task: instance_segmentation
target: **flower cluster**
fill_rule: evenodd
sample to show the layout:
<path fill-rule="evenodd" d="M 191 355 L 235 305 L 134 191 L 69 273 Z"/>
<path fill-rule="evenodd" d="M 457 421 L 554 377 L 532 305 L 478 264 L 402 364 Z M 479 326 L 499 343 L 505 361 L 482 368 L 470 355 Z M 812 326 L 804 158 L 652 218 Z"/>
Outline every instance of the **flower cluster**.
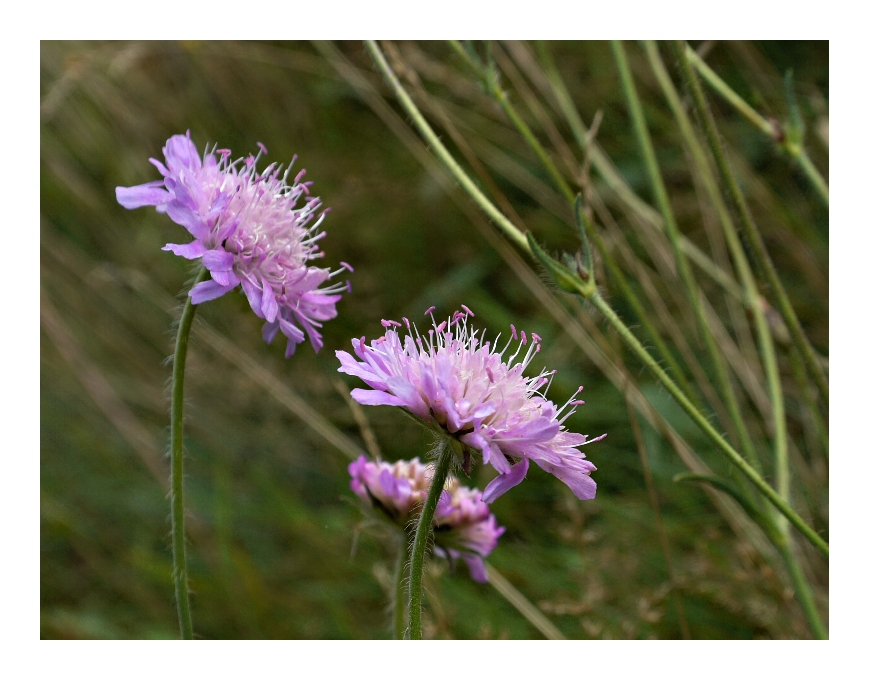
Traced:
<path fill-rule="evenodd" d="M 506 529 L 498 526 L 479 490 L 463 487 L 455 477 L 449 477 L 436 507 L 434 519 L 435 553 L 452 561 L 461 558 L 467 563 L 473 580 L 487 582 L 487 574 L 483 558 L 488 556 L 496 546 L 498 539 Z M 394 464 L 368 461 L 363 455 L 347 468 L 351 476 L 350 487 L 362 500 L 386 514 L 391 520 L 406 530 L 412 521 L 418 516 L 431 484 L 432 469 L 424 465 L 416 458 L 410 461 L 398 461 Z"/>
<path fill-rule="evenodd" d="M 255 313 L 265 320 L 262 337 L 270 343 L 279 330 L 288 339 L 286 357 L 291 356 L 306 334 L 317 352 L 322 347 L 321 322 L 335 317 L 339 293 L 349 289 L 349 284 L 337 284 L 320 288 L 322 284 L 351 267 L 345 264 L 336 271 L 306 265 L 308 261 L 322 256 L 317 243 L 326 234 L 317 230 L 328 210 L 322 211 L 313 225 L 308 226 L 321 206 L 321 199 L 309 195 L 311 182 L 300 182 L 305 170 L 298 173 L 290 184 L 287 180 L 292 162 L 285 170 L 273 163 L 260 173 L 255 170 L 257 162 L 266 149 L 261 143 L 259 155 L 230 161 L 230 150 L 213 148 L 201 157 L 188 134 L 170 137 L 163 149 L 166 163 L 150 158 L 164 179 L 132 187 L 117 187 L 116 192 L 118 202 L 127 209 L 152 205 L 189 231 L 195 240 L 186 244 L 168 244 L 163 248 L 187 259 L 200 259 L 212 278 L 196 285 L 189 293 L 194 304 L 217 298 L 240 285 Z"/>
<path fill-rule="evenodd" d="M 468 446 L 481 451 L 484 463 L 490 463 L 500 474 L 485 489 L 481 500 L 490 502 L 523 480 L 527 473 L 530 460 L 565 483 L 577 497 L 584 500 L 594 498 L 597 486 L 589 474 L 596 469 L 577 447 L 600 439 L 588 440 L 587 436 L 568 432 L 562 423 L 584 402 L 576 399 L 582 387 L 559 409 L 546 397 L 549 381 L 556 371 L 543 372 L 535 377 L 524 377 L 523 371 L 540 348 L 540 338 L 532 332 L 530 342 L 523 330 L 519 335 L 513 326 L 505 344 L 498 350 L 499 335 L 491 344 L 467 323 L 472 311 L 464 307 L 442 323 L 437 323 L 430 308 L 426 313 L 432 317 L 433 326 L 425 336 L 403 318 L 407 332 L 402 341 L 396 329 L 402 326 L 399 322 L 384 320 L 385 334 L 366 345 L 364 337 L 351 341 L 358 361 L 346 352 L 335 352 L 341 363 L 340 371 L 361 378 L 372 390 L 356 388 L 351 393 L 356 402 L 366 405 L 392 405 L 402 407 L 419 418 L 446 431 Z"/>

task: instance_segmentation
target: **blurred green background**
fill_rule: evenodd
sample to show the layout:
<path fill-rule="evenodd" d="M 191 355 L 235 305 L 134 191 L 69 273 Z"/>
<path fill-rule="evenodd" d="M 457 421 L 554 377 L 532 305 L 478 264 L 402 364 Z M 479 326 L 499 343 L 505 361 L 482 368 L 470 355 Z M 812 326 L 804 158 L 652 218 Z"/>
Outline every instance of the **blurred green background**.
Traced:
<path fill-rule="evenodd" d="M 561 404 L 582 383 L 587 404 L 567 422 L 571 430 L 608 437 L 584 450 L 597 467 L 598 498 L 579 503 L 562 483 L 533 466 L 526 481 L 495 502 L 493 511 L 507 530 L 489 561 L 569 638 L 807 638 L 810 633 L 788 582 L 727 524 L 701 489 L 671 482 L 685 468 L 668 444 L 643 420 L 640 424 L 672 557 L 667 564 L 622 394 L 594 366 L 468 216 L 468 204 L 455 202 L 347 78 L 353 72 L 376 94 L 386 92 L 361 44 L 163 42 L 41 43 L 41 637 L 46 638 L 175 638 L 177 633 L 171 573 L 167 492 L 168 380 L 173 318 L 191 272 L 187 262 L 160 250 L 165 243 L 186 241 L 184 230 L 150 208 L 127 212 L 116 203 L 114 189 L 158 178 L 147 157 L 160 157 L 166 138 L 189 129 L 198 148 L 217 142 L 238 157 L 266 144 L 271 162 L 297 161 L 331 212 L 325 220 L 324 265 L 353 264 L 352 287 L 323 331 L 325 347 L 316 355 L 306 341 L 289 361 L 283 358 L 283 343 L 264 344 L 258 320 L 239 291 L 200 307 L 188 368 L 186 481 L 194 627 L 202 638 L 387 638 L 393 547 L 365 522 L 345 472 L 353 446 L 365 448 L 362 428 L 336 383 L 361 384 L 337 372 L 336 349 L 350 350 L 350 338 L 380 334 L 380 319 L 408 317 L 424 324 L 421 312 L 433 304 L 444 314 L 465 303 L 475 311 L 477 325 L 498 333 L 513 324 L 543 336 L 543 348 L 531 368 L 559 370 L 548 397 Z M 810 338 L 824 354 L 827 348 L 827 214 L 798 172 L 770 143 L 723 104 L 714 105 L 729 146 L 745 163 L 767 241 Z M 707 60 L 760 111 L 785 112 L 783 74 L 794 68 L 811 156 L 826 177 L 828 42 L 816 43 L 730 43 L 711 46 Z M 444 44 L 399 45 L 469 136 L 487 133 L 509 151 L 494 179 L 526 224 L 553 248 L 576 249 L 572 230 L 538 198 L 511 183 L 509 161 L 523 163 L 543 184 L 545 176 L 468 79 L 460 80 L 461 64 Z M 548 45 L 584 119 L 604 111 L 597 139 L 639 196 L 650 198 L 609 47 L 598 42 Z M 440 638 L 538 638 L 542 633 L 491 585 L 476 584 L 461 563 L 454 572 L 435 561 L 429 574 L 425 635 Z M 634 47 L 629 46 L 670 192 L 686 232 L 699 231 L 696 200 L 669 112 Z M 366 406 L 363 412 L 386 460 L 423 456 L 430 445 L 427 434 L 393 409 Z M 715 453 L 647 373 L 633 371 L 643 392 L 702 458 L 715 461 Z M 826 618 L 826 566 L 809 560 L 809 574 Z M 493 473 L 480 465 L 469 482 L 482 489 Z M 826 533 L 826 507 L 812 506 L 809 516 Z M 813 467 L 816 488 L 826 489 L 825 467 Z M 299 417 L 306 406 L 323 420 Z M 680 624 L 675 592 L 685 612 Z"/>

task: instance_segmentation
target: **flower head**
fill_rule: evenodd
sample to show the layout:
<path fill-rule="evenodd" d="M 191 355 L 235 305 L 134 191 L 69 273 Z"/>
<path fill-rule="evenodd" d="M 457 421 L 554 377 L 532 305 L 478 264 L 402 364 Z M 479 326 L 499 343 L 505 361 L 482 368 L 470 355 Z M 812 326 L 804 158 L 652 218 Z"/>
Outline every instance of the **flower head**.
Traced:
<path fill-rule="evenodd" d="M 322 256 L 317 243 L 326 233 L 317 231 L 327 211 L 322 211 L 314 224 L 309 226 L 321 204 L 321 199 L 309 195 L 311 182 L 301 182 L 304 169 L 288 184 L 289 169 L 271 163 L 261 174 L 256 169 L 257 162 L 266 149 L 261 143 L 259 155 L 230 161 L 230 150 L 213 148 L 201 158 L 188 133 L 170 137 L 163 149 L 166 163 L 150 158 L 164 179 L 132 187 L 117 187 L 116 192 L 118 202 L 127 209 L 152 205 L 189 231 L 195 240 L 185 244 L 168 244 L 163 248 L 187 259 L 200 259 L 212 278 L 195 285 L 189 294 L 194 304 L 217 298 L 240 285 L 255 313 L 266 321 L 263 330 L 264 340 L 271 342 L 279 330 L 288 339 L 286 356 L 291 356 L 307 334 L 316 352 L 322 347 L 321 322 L 335 317 L 339 293 L 349 289 L 349 283 L 318 288 L 325 282 L 351 267 L 345 264 L 336 271 L 306 265 L 308 261 Z"/>
<path fill-rule="evenodd" d="M 435 553 L 452 561 L 461 557 L 468 565 L 472 578 L 480 582 L 488 581 L 483 559 L 491 553 L 505 529 L 498 526 L 480 491 L 462 486 L 456 478 L 449 476 L 436 508 L 434 517 Z M 433 473 L 431 468 L 422 464 L 418 459 L 393 463 L 371 462 L 361 456 L 347 468 L 351 476 L 350 487 L 362 500 L 381 511 L 391 520 L 405 530 L 418 515 L 429 490 Z"/>
<path fill-rule="evenodd" d="M 358 361 L 346 352 L 335 352 L 341 363 L 340 371 L 360 377 L 372 390 L 355 388 L 351 394 L 362 405 L 398 405 L 433 426 L 440 427 L 468 446 L 481 451 L 484 463 L 490 463 L 500 474 L 485 489 L 481 499 L 489 503 L 524 479 L 531 460 L 567 484 L 576 497 L 584 500 L 594 498 L 597 486 L 589 474 L 596 469 L 577 447 L 601 439 L 588 440 L 586 435 L 569 432 L 562 423 L 584 402 L 576 399 L 582 386 L 561 409 L 546 398 L 549 381 L 556 371 L 545 371 L 535 377 L 524 377 L 523 371 L 540 348 L 540 338 L 532 332 L 530 342 L 524 331 L 518 334 L 514 326 L 505 343 L 498 349 L 500 336 L 490 343 L 467 323 L 473 313 L 465 306 L 439 325 L 432 314 L 433 328 L 424 336 L 404 318 L 406 333 L 402 342 L 397 331 L 403 324 L 384 320 L 385 334 L 366 345 L 364 337 L 351 341 Z"/>

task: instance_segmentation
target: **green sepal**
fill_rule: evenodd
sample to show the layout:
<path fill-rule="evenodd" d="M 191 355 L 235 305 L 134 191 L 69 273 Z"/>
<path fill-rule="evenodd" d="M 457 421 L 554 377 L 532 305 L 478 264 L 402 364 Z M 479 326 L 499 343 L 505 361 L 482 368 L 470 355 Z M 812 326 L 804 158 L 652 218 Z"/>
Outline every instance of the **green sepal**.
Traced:
<path fill-rule="evenodd" d="M 594 262 L 588 235 L 588 230 L 585 216 L 583 212 L 583 197 L 581 193 L 577 193 L 574 203 L 574 211 L 577 229 L 580 235 L 582 250 L 582 265 L 588 274 L 589 278 L 594 279 Z"/>
<path fill-rule="evenodd" d="M 578 275 L 548 255 L 537 243 L 530 232 L 526 232 L 527 240 L 532 254 L 537 260 L 549 273 L 556 284 L 568 293 L 577 294 L 587 297 L 594 289 L 593 281 L 585 282 L 580 279 Z"/>

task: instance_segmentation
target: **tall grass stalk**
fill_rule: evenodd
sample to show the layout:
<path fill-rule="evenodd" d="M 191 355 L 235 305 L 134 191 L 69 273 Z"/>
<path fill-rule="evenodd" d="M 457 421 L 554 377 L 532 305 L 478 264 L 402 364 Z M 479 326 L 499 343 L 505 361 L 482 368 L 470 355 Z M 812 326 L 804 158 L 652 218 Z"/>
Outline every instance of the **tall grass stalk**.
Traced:
<path fill-rule="evenodd" d="M 757 472 L 718 432 L 645 349 L 640 342 L 601 296 L 595 286 L 554 261 L 550 261 L 546 266 L 556 279 L 556 283 L 570 293 L 582 295 L 604 315 L 635 354 L 658 378 L 687 414 L 722 452 L 748 479 L 765 496 L 825 555 L 829 554 L 828 545 L 776 492 Z M 390 67 L 375 41 L 366 41 L 366 46 L 387 82 L 421 134 L 450 172 L 472 199 L 514 243 L 538 260 L 543 252 L 534 246 L 531 234 L 524 234 L 500 212 L 479 189 L 452 156 L 431 128 Z"/>
<path fill-rule="evenodd" d="M 736 430 L 741 449 L 749 462 L 758 470 L 759 463 L 755 449 L 746 429 L 743 417 L 718 345 L 712 335 L 700 298 L 697 283 L 689 264 L 678 246 L 680 235 L 655 154 L 645 118 L 622 44 L 618 40 L 611 43 L 633 124 L 658 207 L 663 217 L 666 231 L 672 245 L 678 272 L 685 287 L 694 317 L 711 362 L 717 388 L 724 399 L 731 423 Z"/>
<path fill-rule="evenodd" d="M 826 182 L 807 154 L 801 140 L 794 140 L 782 130 L 780 124 L 763 116 L 754 109 L 708 66 L 694 50 L 686 46 L 686 55 L 689 62 L 703 78 L 710 87 L 729 103 L 747 120 L 759 130 L 779 145 L 790 157 L 794 159 L 820 197 L 829 205 L 829 189 Z"/>
<path fill-rule="evenodd" d="M 792 306 L 758 230 L 726 155 L 715 123 L 695 72 L 687 55 L 687 44 L 676 42 L 673 47 L 710 148 L 718 171 L 728 196 L 735 208 L 739 223 L 755 258 L 760 264 L 762 272 L 773 293 L 776 305 L 780 311 L 803 360 L 826 402 L 830 402 L 828 382 L 814 349 L 810 344 Z"/>

